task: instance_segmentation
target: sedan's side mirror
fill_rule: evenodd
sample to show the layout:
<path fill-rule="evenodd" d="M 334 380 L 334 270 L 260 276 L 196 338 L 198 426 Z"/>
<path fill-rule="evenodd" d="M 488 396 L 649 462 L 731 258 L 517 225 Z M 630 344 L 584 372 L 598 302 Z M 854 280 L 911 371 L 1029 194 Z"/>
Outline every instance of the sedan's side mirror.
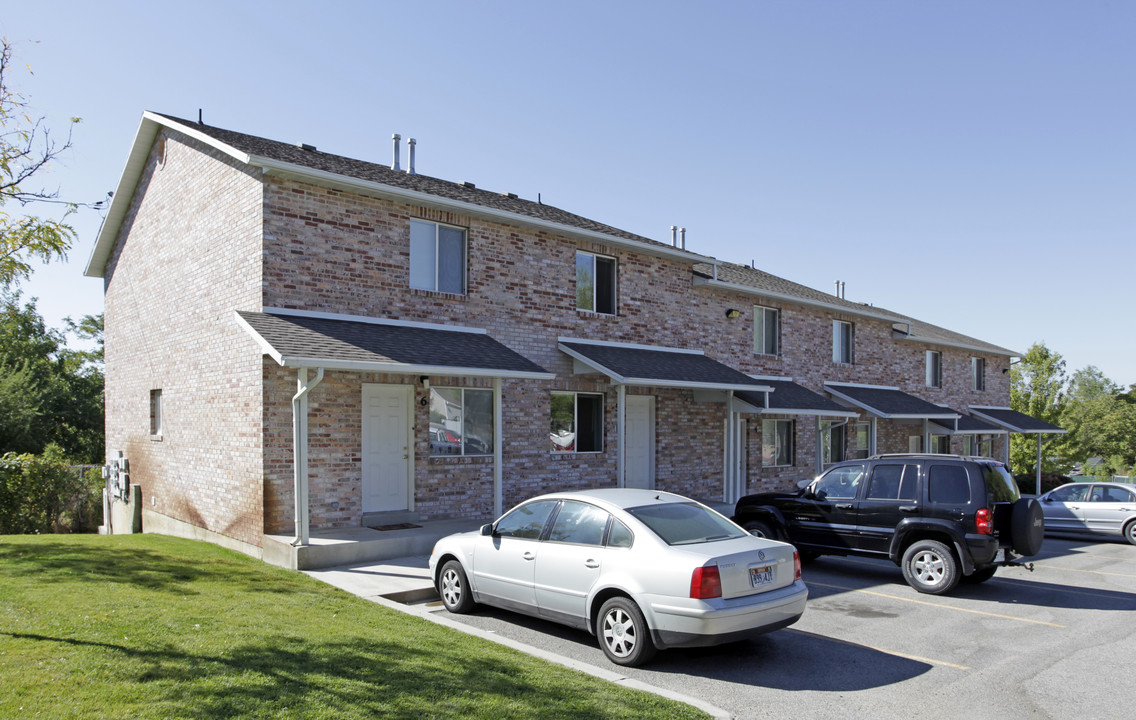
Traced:
<path fill-rule="evenodd" d="M 480 535 L 485 536 L 489 536 L 493 535 L 493 524 L 485 524 L 480 527 Z"/>

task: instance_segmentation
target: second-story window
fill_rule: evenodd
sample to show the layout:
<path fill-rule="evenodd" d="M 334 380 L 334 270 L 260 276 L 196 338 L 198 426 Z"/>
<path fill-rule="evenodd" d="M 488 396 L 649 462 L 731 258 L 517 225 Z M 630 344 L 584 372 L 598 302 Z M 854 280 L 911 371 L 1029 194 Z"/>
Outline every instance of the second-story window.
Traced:
<path fill-rule="evenodd" d="M 616 284 L 617 276 L 615 259 L 578 250 L 576 257 L 576 287 L 577 309 L 612 315 L 616 315 Z"/>
<path fill-rule="evenodd" d="M 466 294 L 466 235 L 464 229 L 418 220 L 410 220 L 410 288 L 456 294 Z"/>
<path fill-rule="evenodd" d="M 938 388 L 942 387 L 941 352 L 933 351 L 928 350 L 926 353 L 926 387 Z"/>
<path fill-rule="evenodd" d="M 976 391 L 985 391 L 985 358 L 971 357 L 972 377 L 972 388 Z"/>
<path fill-rule="evenodd" d="M 841 364 L 852 364 L 854 359 L 853 348 L 853 324 L 849 322 L 839 321 L 833 321 L 833 362 Z"/>
<path fill-rule="evenodd" d="M 754 306 L 754 354 L 779 355 L 780 351 L 779 342 L 779 310 L 760 306 Z"/>

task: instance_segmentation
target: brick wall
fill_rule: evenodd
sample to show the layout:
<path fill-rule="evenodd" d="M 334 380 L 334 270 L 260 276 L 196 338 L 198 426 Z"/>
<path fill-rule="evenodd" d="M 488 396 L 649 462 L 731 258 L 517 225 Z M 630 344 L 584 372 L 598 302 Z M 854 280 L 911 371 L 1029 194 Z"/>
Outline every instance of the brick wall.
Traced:
<path fill-rule="evenodd" d="M 106 401 L 106 447 L 108 452 L 124 450 L 131 463 L 131 481 L 140 485 L 145 508 L 254 545 L 260 545 L 262 525 L 261 459 L 261 364 L 257 348 L 233 320 L 233 309 L 259 309 L 261 196 L 259 178 L 219 154 L 180 134 L 165 131 L 156 142 L 105 273 Z M 163 425 L 160 440 L 150 436 L 150 390 L 161 390 Z"/>

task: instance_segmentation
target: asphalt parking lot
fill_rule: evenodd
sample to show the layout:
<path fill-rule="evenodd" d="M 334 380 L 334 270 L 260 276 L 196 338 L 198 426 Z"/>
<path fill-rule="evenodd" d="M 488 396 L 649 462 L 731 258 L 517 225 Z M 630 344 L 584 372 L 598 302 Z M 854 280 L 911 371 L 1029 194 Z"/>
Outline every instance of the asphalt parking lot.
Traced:
<path fill-rule="evenodd" d="M 1091 541 L 1048 536 L 1032 571 L 1004 567 L 993 580 L 977 586 L 962 586 L 947 597 L 921 595 L 906 585 L 898 568 L 890 563 L 856 558 L 822 558 L 804 567 L 811 595 L 805 615 L 795 626 L 749 641 L 713 648 L 664 652 L 645 668 L 620 669 L 609 663 L 590 634 L 483 606 L 470 615 L 451 615 L 435 604 L 440 615 L 608 670 L 616 669 L 635 680 L 702 699 L 741 718 L 793 717 L 810 718 L 1132 718 L 1136 690 L 1136 547 L 1120 541 Z"/>

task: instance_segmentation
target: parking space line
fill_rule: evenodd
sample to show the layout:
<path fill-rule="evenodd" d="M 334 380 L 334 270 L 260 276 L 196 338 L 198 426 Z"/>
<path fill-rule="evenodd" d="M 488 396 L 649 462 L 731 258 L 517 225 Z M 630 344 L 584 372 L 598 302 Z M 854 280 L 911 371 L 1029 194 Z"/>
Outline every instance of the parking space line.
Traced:
<path fill-rule="evenodd" d="M 1035 568 L 1051 569 L 1063 572 L 1075 572 L 1100 575 L 1123 577 L 1132 578 L 1136 578 L 1136 574 L 1109 572 L 1094 570 L 1087 570 L 1071 568 L 1065 568 L 1054 565 L 1034 563 Z"/>
<path fill-rule="evenodd" d="M 807 635 L 821 640 L 835 642 L 857 648 L 864 648 L 885 654 L 927 664 L 947 667 L 964 671 L 968 671 L 973 668 L 944 661 L 917 656 L 856 642 L 849 641 L 827 635 L 823 635 L 793 628 L 784 631 L 789 633 Z"/>
<path fill-rule="evenodd" d="M 1029 619 L 948 605 L 894 595 L 865 589 L 834 585 L 812 581 L 806 581 L 807 584 L 847 591 L 859 592 L 886 598 L 892 599 L 939 608 L 974 614 L 1006 619 L 1058 628 L 1066 628 L 1067 626 L 1050 622 Z"/>

